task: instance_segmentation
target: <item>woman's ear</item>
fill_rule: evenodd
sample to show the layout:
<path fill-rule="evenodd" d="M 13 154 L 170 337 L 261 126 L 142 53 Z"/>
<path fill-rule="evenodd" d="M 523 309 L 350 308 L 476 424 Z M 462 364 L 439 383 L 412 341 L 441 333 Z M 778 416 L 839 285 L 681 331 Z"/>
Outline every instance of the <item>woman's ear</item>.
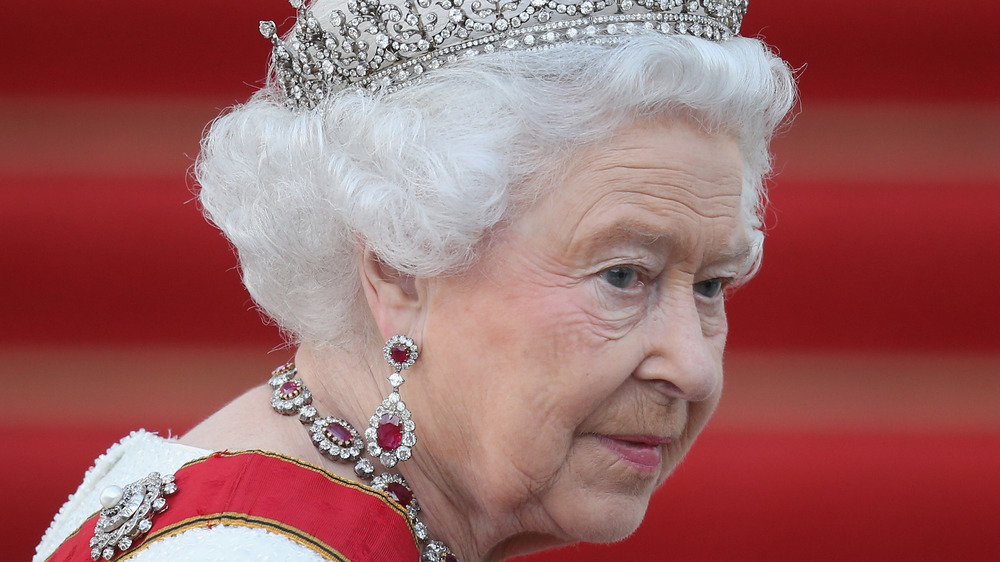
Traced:
<path fill-rule="evenodd" d="M 368 304 L 380 333 L 384 339 L 401 334 L 415 336 L 424 302 L 417 279 L 411 275 L 403 273 L 381 261 L 371 249 L 360 247 L 358 254 L 358 264 L 361 281 Z"/>

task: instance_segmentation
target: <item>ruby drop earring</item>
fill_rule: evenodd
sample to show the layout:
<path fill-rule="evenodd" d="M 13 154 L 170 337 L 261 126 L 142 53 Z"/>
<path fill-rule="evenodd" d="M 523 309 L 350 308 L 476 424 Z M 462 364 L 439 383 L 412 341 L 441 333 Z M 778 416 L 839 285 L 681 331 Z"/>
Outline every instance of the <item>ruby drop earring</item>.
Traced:
<path fill-rule="evenodd" d="M 369 426 L 365 431 L 368 452 L 370 456 L 377 459 L 386 468 L 391 468 L 399 462 L 409 459 L 416 441 L 415 424 L 399 393 L 399 389 L 405 382 L 402 372 L 414 364 L 418 356 L 418 347 L 409 337 L 398 335 L 388 339 L 384 347 L 384 357 L 394 371 L 387 378 L 393 389 L 377 408 L 369 420 Z"/>

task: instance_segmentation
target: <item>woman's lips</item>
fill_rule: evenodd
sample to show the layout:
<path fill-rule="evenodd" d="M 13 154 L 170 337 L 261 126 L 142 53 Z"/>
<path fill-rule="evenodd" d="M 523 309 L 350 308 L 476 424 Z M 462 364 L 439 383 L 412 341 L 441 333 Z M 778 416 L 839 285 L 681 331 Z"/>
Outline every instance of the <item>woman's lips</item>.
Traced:
<path fill-rule="evenodd" d="M 659 469 L 662 458 L 662 445 L 669 443 L 672 440 L 668 437 L 645 435 L 604 435 L 598 434 L 597 438 L 606 448 L 639 470 L 653 472 Z"/>

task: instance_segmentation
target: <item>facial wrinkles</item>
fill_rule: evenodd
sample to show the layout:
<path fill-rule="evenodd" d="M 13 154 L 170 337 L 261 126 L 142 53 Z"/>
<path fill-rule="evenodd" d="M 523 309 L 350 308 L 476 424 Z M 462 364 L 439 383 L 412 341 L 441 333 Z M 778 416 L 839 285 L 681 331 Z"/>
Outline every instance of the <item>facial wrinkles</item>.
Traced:
<path fill-rule="evenodd" d="M 576 179 L 575 184 L 585 190 L 577 199 L 589 203 L 578 213 L 568 213 L 566 221 L 575 221 L 569 229 L 565 254 L 577 257 L 577 262 L 588 265 L 592 258 L 589 253 L 602 251 L 600 237 L 611 238 L 617 235 L 604 228 L 608 222 L 623 221 L 649 225 L 644 240 L 627 240 L 620 246 L 629 247 L 625 252 L 639 255 L 657 251 L 669 270 L 670 282 L 676 281 L 682 285 L 681 293 L 693 299 L 691 288 L 707 258 L 717 253 L 734 253 L 729 244 L 736 236 L 741 188 L 740 167 L 698 166 L 671 166 L 670 159 L 663 160 L 644 144 L 600 154 L 595 160 L 594 170 Z M 613 340 L 623 338 L 636 324 L 623 318 L 616 322 L 601 322 L 608 315 L 590 312 L 593 322 L 606 328 L 606 336 Z M 718 315 L 708 315 L 704 330 L 707 335 L 718 331 Z M 610 186 L 611 190 L 593 197 L 588 196 Z M 654 300 L 665 295 L 650 294 Z"/>
<path fill-rule="evenodd" d="M 470 523 L 496 521 L 499 513 L 515 514 L 524 520 L 512 529 L 552 528 L 556 523 L 548 519 L 540 503 L 562 471 L 563 458 L 539 464 L 539 456 L 531 454 L 515 455 L 508 453 L 519 444 L 504 441 L 505 431 L 523 420 L 516 418 L 495 427 L 480 428 L 457 440 L 469 445 L 462 451 L 453 451 L 449 459 L 464 459 L 460 466 L 491 466 L 504 475 L 502 487 L 487 479 L 464 488 L 448 487 L 451 500 L 455 505 L 475 506 L 479 516 L 470 518 Z M 483 419 L 505 419 L 502 415 L 490 415 L 491 407 L 503 411 L 530 411 L 533 424 L 555 427 L 559 424 L 574 423 L 566 416 L 567 406 L 548 393 L 528 392 L 516 386 L 520 383 L 531 384 L 531 380 L 492 377 L 486 372 L 475 384 L 488 401 L 482 404 Z M 535 260 L 530 253 L 515 252 L 513 256 L 503 256 L 503 274 L 483 276 L 482 281 L 492 285 L 487 294 L 512 300 L 510 305 L 500 303 L 499 309 L 536 310 L 541 302 L 553 303 L 545 295 L 558 294 L 558 288 L 538 292 L 539 287 L 552 282 L 548 276 L 532 272 L 528 264 Z M 551 341 L 539 343 L 537 350 L 531 351 L 523 342 L 495 343 L 502 348 L 521 349 L 543 360 L 553 352 L 543 349 L 546 343 L 560 345 L 563 334 L 554 333 Z M 453 464 L 448 463 L 433 468 L 452 482 L 461 481 L 465 472 L 453 473 Z M 503 530 L 493 526 L 472 535 L 478 538 L 494 537 Z M 519 397 L 525 399 L 519 404 L 505 404 L 505 397 Z M 569 444 L 547 443 L 551 448 L 569 450 Z M 559 430 L 559 434 L 570 436 L 575 426 Z M 538 317 L 543 318 L 560 315 L 551 311 Z M 531 427 L 513 433 L 520 435 L 528 433 Z M 531 302 L 518 302 L 529 298 Z M 560 349 L 556 354 L 568 352 Z"/>
<path fill-rule="evenodd" d="M 567 239 L 573 245 L 587 244 L 594 231 L 589 225 L 600 225 L 604 217 L 633 213 L 646 217 L 653 224 L 665 225 L 670 230 L 697 231 L 703 220 L 731 216 L 733 208 L 738 210 L 741 184 L 736 174 L 714 167 L 689 169 L 683 166 L 671 166 L 669 160 L 661 164 L 663 159 L 650 154 L 649 149 L 634 149 L 632 153 L 628 151 L 615 151 L 604 157 L 598 168 L 574 179 L 583 192 L 577 199 L 587 205 L 576 212 L 565 213 L 566 221 L 571 221 Z M 640 160 L 645 157 L 654 164 L 643 166 L 633 163 L 622 164 L 621 161 Z M 620 205 L 627 205 L 631 208 L 622 212 Z"/>
<path fill-rule="evenodd" d="M 633 493 L 649 493 L 665 479 L 680 460 L 688 447 L 683 436 L 687 433 L 688 417 L 688 404 L 682 400 L 651 392 L 647 386 L 627 381 L 620 389 L 597 407 L 594 412 L 580 427 L 579 439 L 573 450 L 582 451 L 601 449 L 598 439 L 643 436 L 670 437 L 672 441 L 662 447 L 663 457 L 659 472 L 653 480 L 637 475 L 623 460 L 612 457 L 597 456 L 607 464 L 597 471 L 581 471 L 582 476 L 600 474 L 605 476 L 589 481 L 589 485 L 612 494 L 619 494 L 628 489 Z M 596 462 L 596 458 L 589 454 L 580 458 L 588 458 L 590 463 Z M 608 478 L 609 471 L 616 475 L 612 478 Z"/>
<path fill-rule="evenodd" d="M 506 419 L 504 424 L 477 426 L 467 464 L 489 467 L 492 477 L 469 490 L 484 511 L 510 514 L 521 529 L 540 529 L 574 538 L 560 526 L 568 511 L 559 503 L 586 488 L 610 498 L 647 495 L 674 467 L 713 408 L 707 403 L 690 404 L 631 375 L 648 350 L 636 329 L 651 311 L 666 314 L 672 299 L 695 299 L 692 285 L 707 273 L 705 261 L 717 260 L 720 252 L 731 251 L 738 219 L 741 168 L 684 159 L 683 150 L 661 145 L 659 153 L 641 143 L 579 159 L 582 170 L 531 208 L 506 230 L 482 275 L 485 285 L 466 286 L 475 296 L 471 301 L 491 312 L 479 326 L 481 340 L 498 349 L 515 349 L 519 356 L 510 366 L 529 376 L 492 377 L 485 372 L 476 394 L 485 400 L 478 419 Z M 640 474 L 603 450 L 594 435 L 668 435 L 676 439 L 664 448 L 663 466 L 655 479 Z M 597 273 L 615 263 L 634 263 L 639 257 L 653 263 L 658 285 L 636 314 L 615 310 L 614 289 Z M 545 437 L 544 449 L 515 441 L 509 437 L 534 432 Z M 494 315 L 511 315 L 499 324 L 488 320 Z M 512 447 L 522 447 L 527 454 L 509 455 Z M 525 412 L 531 415 L 511 418 L 507 412 Z M 702 329 L 712 333 L 714 325 L 702 323 Z M 603 305 L 598 295 L 613 295 Z"/>
<path fill-rule="evenodd" d="M 573 443 L 578 434 L 577 427 L 599 408 L 596 397 L 607 396 L 621 381 L 608 379 L 601 370 L 567 370 L 554 363 L 549 384 L 553 387 L 577 386 L 581 387 L 608 386 L 608 391 L 574 397 L 559 393 L 541 392 L 526 393 L 508 388 L 496 388 L 497 395 L 521 396 L 524 400 L 515 407 L 533 412 L 533 422 L 548 428 L 560 428 L 555 433 L 566 439 L 548 443 L 548 449 L 566 451 L 566 456 L 553 457 L 551 462 L 539 462 L 539 458 L 505 456 L 518 491 L 510 497 L 525 503 L 518 508 L 536 518 L 547 519 L 546 510 L 537 500 L 546 497 L 549 490 L 576 469 Z M 588 323 L 570 292 L 559 289 L 537 292 L 539 278 L 549 278 L 549 273 L 530 276 L 531 292 L 516 287 L 512 292 L 518 295 L 532 294 L 538 297 L 515 307 L 520 311 L 527 311 L 530 317 L 524 319 L 551 336 L 542 341 L 530 342 L 522 347 L 541 364 L 550 363 L 553 357 L 571 357 L 583 350 L 594 350 L 599 343 L 599 337 Z M 512 271 L 523 272 L 522 267 L 514 267 Z M 540 305 L 546 301 L 550 304 L 544 309 Z M 555 276 L 560 280 L 566 276 Z"/>
<path fill-rule="evenodd" d="M 699 169 L 692 171 L 667 165 L 644 166 L 620 162 L 649 156 L 647 148 L 639 147 L 607 152 L 597 159 L 596 169 L 580 175 L 570 183 L 581 193 L 569 200 L 574 203 L 567 212 L 558 213 L 550 206 L 545 213 L 558 220 L 552 231 L 569 231 L 555 238 L 565 242 L 554 251 L 532 254 L 536 261 L 528 270 L 545 271 L 550 275 L 544 286 L 578 290 L 584 281 L 591 281 L 591 291 L 568 291 L 575 305 L 569 309 L 570 318 L 582 312 L 593 334 L 612 342 L 627 336 L 641 319 L 640 310 L 631 311 L 602 305 L 599 291 L 594 290 L 597 260 L 603 245 L 615 248 L 609 254 L 632 258 L 654 255 L 654 261 L 665 261 L 668 254 L 673 264 L 688 282 L 688 294 L 697 274 L 697 265 L 690 263 L 690 254 L 704 253 L 701 239 L 706 227 L 713 231 L 731 230 L 731 226 L 720 226 L 719 221 L 734 217 L 738 208 L 740 183 L 736 174 L 717 173 L 731 181 L 713 181 L 712 174 Z M 604 224 L 618 217 L 629 223 L 648 225 L 646 238 L 638 241 L 635 236 L 621 242 L 599 239 L 617 236 L 601 229 Z M 706 324 L 706 334 L 717 331 L 712 324 Z M 570 321 L 574 329 L 581 319 L 574 318 Z M 556 198 L 559 203 L 565 203 L 566 198 Z M 655 300 L 658 296 L 651 293 L 650 298 Z"/>
<path fill-rule="evenodd" d="M 516 282 L 505 293 L 509 296 L 512 307 L 529 311 L 533 324 L 547 327 L 556 339 L 567 342 L 567 353 L 571 353 L 573 347 L 600 345 L 600 339 L 614 339 L 615 326 L 594 310 L 593 275 L 596 271 L 583 269 L 571 253 L 563 251 L 558 243 L 549 243 L 554 238 L 559 239 L 559 235 L 542 235 L 534 230 L 519 235 L 504 243 L 510 248 L 517 248 L 504 259 L 503 275 L 512 276 Z M 580 342 L 580 334 L 597 337 Z"/>
<path fill-rule="evenodd" d="M 739 192 L 740 182 L 736 174 L 723 174 L 723 180 L 707 180 L 698 174 L 666 167 L 652 168 L 625 165 L 602 168 L 611 175 L 627 176 L 624 187 L 600 196 L 584 211 L 580 220 L 573 227 L 568 250 L 588 249 L 593 232 L 602 232 L 598 224 L 615 221 L 614 215 L 639 216 L 661 227 L 667 242 L 658 246 L 666 246 L 671 263 L 662 294 L 651 294 L 651 299 L 694 299 L 692 286 L 707 258 L 716 253 L 739 253 L 740 237 L 734 234 L 738 226 Z M 619 393 L 612 396 L 613 403 L 602 406 L 600 417 L 618 422 L 631 416 L 638 427 L 658 426 L 656 416 L 668 410 L 684 410 L 673 420 L 674 434 L 681 437 L 667 449 L 671 456 L 678 457 L 686 450 L 695 428 L 687 426 L 686 402 L 668 398 L 664 393 L 654 393 L 644 398 L 620 398 Z M 720 314 L 701 314 L 704 305 L 694 304 L 698 312 L 705 338 L 724 334 L 724 317 Z M 664 314 L 668 308 L 651 304 L 656 314 Z M 654 237 L 639 246 L 656 246 Z M 664 478 L 674 462 L 666 461 Z M 723 344 L 719 341 L 718 346 L 720 363 Z M 632 324 L 629 330 L 640 325 Z"/>
<path fill-rule="evenodd" d="M 505 242 L 505 253 L 493 263 L 501 264 L 499 270 L 484 277 L 491 288 L 487 289 L 498 309 L 517 311 L 520 322 L 533 327 L 534 331 L 527 334 L 505 332 L 489 336 L 497 345 L 520 350 L 522 354 L 540 365 L 551 361 L 553 357 L 572 356 L 582 349 L 590 349 L 596 344 L 589 320 L 579 303 L 578 278 L 565 274 L 565 267 L 547 253 L 529 244 L 522 244 L 519 238 Z M 518 386 L 535 384 L 532 379 L 488 379 L 485 383 L 495 387 L 488 393 L 492 396 L 521 396 L 526 401 L 515 406 L 530 411 L 553 427 L 563 427 L 567 434 L 581 421 L 579 405 L 568 402 L 557 393 L 525 392 Z M 551 373 L 553 384 L 585 384 L 594 374 L 587 372 L 562 373 L 557 369 Z M 548 335 L 545 339 L 532 338 L 530 333 L 544 332 Z M 535 479 L 540 476 L 525 467 L 524 474 Z M 571 376 L 573 380 L 561 380 L 560 376 Z"/>
<path fill-rule="evenodd" d="M 608 397 L 595 408 L 595 413 L 580 426 L 581 433 L 597 433 L 601 434 L 677 436 L 683 428 L 686 417 L 686 410 L 683 401 L 656 391 L 642 383 L 627 381 L 619 391 Z"/>
<path fill-rule="evenodd" d="M 590 428 L 596 433 L 610 434 L 663 435 L 680 436 L 686 423 L 686 405 L 680 401 L 668 399 L 664 394 L 652 391 L 648 386 L 644 392 L 637 392 L 635 385 L 627 385 L 631 392 L 614 391 L 602 401 L 586 405 L 546 400 L 547 394 L 540 394 L 541 402 L 522 405 L 536 412 L 544 412 L 545 423 L 565 425 L 566 431 L 571 432 L 575 439 L 580 436 L 583 429 Z M 580 469 L 573 461 L 575 446 L 570 446 L 565 460 L 552 472 L 527 463 L 514 462 L 514 468 L 518 470 L 525 498 L 543 497 L 547 491 L 569 473 Z M 662 481 L 685 449 L 676 445 L 667 451 L 662 475 L 656 481 Z M 622 383 L 622 379 L 602 380 L 601 373 L 579 373 L 582 379 L 593 377 L 598 384 L 618 386 Z M 567 350 L 557 351 L 553 354 L 571 353 L 582 348 L 574 344 Z M 578 331 L 578 327 L 571 327 L 567 330 L 568 336 Z M 570 384 L 591 384 L 583 380 Z M 560 444 L 553 444 L 553 448 L 561 448 Z M 602 470 L 613 469 L 612 464 Z M 563 339 L 557 334 L 556 341 Z M 584 333 L 594 333 L 588 329 Z"/>
<path fill-rule="evenodd" d="M 579 264 L 590 268 L 589 273 L 617 264 L 640 267 L 648 278 L 642 280 L 647 298 L 645 302 L 632 299 L 622 306 L 616 306 L 614 291 L 595 279 L 591 285 L 595 298 L 583 300 L 582 305 L 594 325 L 599 327 L 607 339 L 620 339 L 636 328 L 646 315 L 664 306 L 660 301 L 667 297 L 668 289 L 683 298 L 696 299 L 692 286 L 705 278 L 735 276 L 740 269 L 730 264 L 714 265 L 706 270 L 706 260 L 721 252 L 728 252 L 732 226 L 720 224 L 718 219 L 706 219 L 685 211 L 687 207 L 669 211 L 671 218 L 669 225 L 655 226 L 660 215 L 648 212 L 648 206 L 636 203 L 616 206 L 606 212 L 594 215 L 597 222 L 631 226 L 615 226 L 606 228 L 602 225 L 588 226 L 576 232 L 599 232 L 594 238 L 579 240 L 575 245 Z M 698 310 L 706 313 L 705 320 L 713 321 L 716 301 L 698 302 Z M 618 215 L 634 218 L 623 222 Z M 705 325 L 707 333 L 712 331 L 710 323 Z M 606 256 L 611 256 L 614 260 L 608 264 Z M 661 234 L 651 234 L 658 229 Z"/>

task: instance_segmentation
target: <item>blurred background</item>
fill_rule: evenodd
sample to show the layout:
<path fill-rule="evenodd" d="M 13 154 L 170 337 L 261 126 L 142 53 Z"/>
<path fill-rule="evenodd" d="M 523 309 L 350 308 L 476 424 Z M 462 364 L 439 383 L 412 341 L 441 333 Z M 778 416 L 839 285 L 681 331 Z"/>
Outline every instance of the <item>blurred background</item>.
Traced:
<path fill-rule="evenodd" d="M 658 560 L 1000 560 L 1000 307 L 993 286 L 1000 273 L 1000 52 L 994 28 L 1000 8 L 993 0 L 959 2 L 754 0 L 743 33 L 763 38 L 801 72 L 801 107 L 793 126 L 777 139 L 765 266 L 755 281 L 732 295 L 726 393 L 715 418 L 685 462 L 656 496 L 643 527 L 622 545 L 573 547 L 530 560 L 603 560 L 609 557 Z M 229 244 L 201 217 L 189 172 L 204 125 L 226 107 L 246 99 L 265 74 L 270 44 L 257 33 L 257 20 L 292 18 L 293 10 L 282 0 L 53 2 L 5 5 L 5 71 L 0 81 L 0 380 L 8 395 L 0 414 L 0 494 L 6 520 L 0 531 L 6 560 L 27 560 L 52 516 L 98 454 L 134 428 L 179 435 L 289 359 L 275 328 L 264 325 L 242 286 Z"/>

